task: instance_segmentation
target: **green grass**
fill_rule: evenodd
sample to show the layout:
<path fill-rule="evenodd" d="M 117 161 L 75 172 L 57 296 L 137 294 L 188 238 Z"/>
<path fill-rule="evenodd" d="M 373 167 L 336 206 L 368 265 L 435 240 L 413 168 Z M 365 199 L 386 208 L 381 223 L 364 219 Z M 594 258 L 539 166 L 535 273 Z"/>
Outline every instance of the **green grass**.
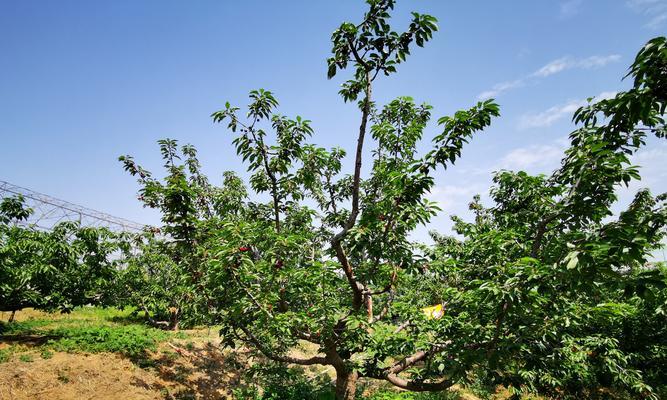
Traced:
<path fill-rule="evenodd" d="M 0 349 L 0 363 L 8 362 L 13 352 L 13 350 L 11 346 L 10 348 L 2 349 Z"/>
<path fill-rule="evenodd" d="M 13 323 L 0 322 L 0 334 L 5 336 L 16 335 L 32 335 L 39 334 L 41 328 L 53 322 L 52 321 L 43 319 L 36 320 L 19 321 L 11 322 Z"/>
<path fill-rule="evenodd" d="M 155 351 L 159 343 L 175 337 L 183 337 L 182 333 L 178 334 L 157 329 L 139 323 L 132 309 L 121 310 L 108 308 L 81 307 L 69 315 L 53 314 L 41 314 L 37 317 L 11 323 L 0 322 L 1 340 L 7 343 L 21 343 L 28 342 L 39 346 L 42 358 L 47 359 L 53 356 L 53 351 L 98 353 L 103 352 L 119 353 L 136 360 L 140 360 L 147 350 Z M 0 362 L 7 362 L 14 353 L 24 353 L 30 350 L 30 346 L 12 346 L 0 351 Z M 20 359 L 27 358 L 28 354 L 20 354 Z"/>
<path fill-rule="evenodd" d="M 43 349 L 40 354 L 41 358 L 44 359 L 49 359 L 53 357 L 53 352 L 47 348 L 48 349 Z"/>
<path fill-rule="evenodd" d="M 73 352 L 89 352 L 93 353 L 104 352 L 119 353 L 131 357 L 137 357 L 141 355 L 147 350 L 155 350 L 158 343 L 167 340 L 172 336 L 168 333 L 160 330 L 139 326 L 121 326 L 117 327 L 97 326 L 83 327 L 78 326 L 74 327 L 63 327 L 47 331 L 45 335 L 57 337 L 48 341 L 46 345 L 58 351 Z"/>

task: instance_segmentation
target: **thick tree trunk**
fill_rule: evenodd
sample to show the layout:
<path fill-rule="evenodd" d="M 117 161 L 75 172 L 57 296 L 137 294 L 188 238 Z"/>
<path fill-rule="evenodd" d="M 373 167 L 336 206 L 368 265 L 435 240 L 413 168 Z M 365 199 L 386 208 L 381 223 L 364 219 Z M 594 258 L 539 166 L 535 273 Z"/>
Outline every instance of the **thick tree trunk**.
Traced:
<path fill-rule="evenodd" d="M 354 400 L 355 398 L 358 375 L 356 371 L 350 372 L 337 372 L 336 385 L 336 400 Z"/>

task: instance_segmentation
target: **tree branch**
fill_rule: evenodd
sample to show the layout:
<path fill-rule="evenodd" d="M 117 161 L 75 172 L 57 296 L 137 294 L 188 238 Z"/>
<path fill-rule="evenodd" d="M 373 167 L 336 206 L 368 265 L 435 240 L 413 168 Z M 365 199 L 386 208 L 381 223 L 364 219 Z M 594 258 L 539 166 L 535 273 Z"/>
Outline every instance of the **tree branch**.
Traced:
<path fill-rule="evenodd" d="M 386 287 L 379 291 L 369 293 L 369 297 L 375 295 L 384 293 L 389 292 L 389 297 L 378 315 L 373 318 L 370 322 L 374 323 L 384 318 L 388 313 L 394 298 L 394 294 L 393 290 L 392 290 L 397 278 L 397 270 L 395 266 L 390 281 Z"/>
<path fill-rule="evenodd" d="M 364 69 L 364 71 L 368 71 L 368 67 L 367 64 L 359 54 L 357 50 L 351 37 L 347 36 L 347 38 L 348 44 L 356 62 L 360 64 Z"/>
<path fill-rule="evenodd" d="M 231 271 L 233 276 L 241 288 L 251 300 L 258 309 L 264 313 L 267 317 L 272 318 L 274 317 L 272 313 L 264 308 L 253 295 L 250 291 L 241 281 L 237 274 L 232 270 Z"/>
<path fill-rule="evenodd" d="M 349 284 L 352 289 L 353 293 L 353 306 L 354 310 L 359 310 L 363 302 L 363 293 L 364 289 L 362 285 L 357 281 L 352 268 L 339 240 L 332 243 L 332 244 L 336 253 L 337 258 L 340 262 Z"/>
<path fill-rule="evenodd" d="M 447 389 L 453 384 L 451 380 L 445 379 L 435 382 L 410 381 L 397 375 L 415 364 L 426 359 L 438 351 L 444 349 L 447 344 L 435 345 L 427 351 L 419 351 L 411 355 L 396 363 L 379 374 L 370 374 L 369 377 L 377 379 L 383 379 L 400 388 L 413 391 L 435 391 Z"/>
<path fill-rule="evenodd" d="M 511 304 L 508 300 L 504 300 L 500 307 L 499 314 L 496 321 L 495 325 L 494 336 L 491 342 L 489 342 L 487 353 L 487 358 L 489 358 L 494 354 L 496 345 L 500 336 L 502 325 Z"/>
<path fill-rule="evenodd" d="M 558 217 L 558 212 L 547 217 L 540 221 L 536 228 L 536 235 L 531 247 L 531 251 L 530 256 L 536 259 L 539 254 L 540 249 L 543 238 L 546 232 L 546 229 L 549 223 Z"/>
<path fill-rule="evenodd" d="M 397 362 L 390 367 L 383 371 L 385 375 L 390 374 L 397 374 L 405 370 L 418 362 L 422 361 L 437 352 L 444 349 L 451 341 L 441 344 L 436 344 L 428 350 L 426 351 L 421 350 Z"/>
<path fill-rule="evenodd" d="M 320 340 L 315 338 L 312 334 L 305 332 L 297 331 L 295 334 L 299 339 L 307 341 L 314 344 L 321 344 Z"/>
<path fill-rule="evenodd" d="M 274 173 L 270 168 L 266 145 L 265 147 L 264 141 L 260 139 L 258 140 L 253 130 L 249 130 L 258 146 L 262 155 L 264 167 L 268 176 L 271 181 L 272 187 L 272 193 L 274 212 L 274 217 L 276 232 L 280 233 L 280 211 L 278 193 L 278 184 L 277 179 Z"/>
<path fill-rule="evenodd" d="M 329 363 L 325 357 L 320 356 L 316 356 L 309 358 L 300 358 L 284 355 L 279 355 L 272 352 L 265 346 L 244 326 L 238 327 L 243 331 L 249 341 L 265 356 L 270 359 L 275 361 L 301 365 L 329 365 Z"/>
<path fill-rule="evenodd" d="M 387 370 L 385 374 L 397 374 L 403 371 L 418 362 L 423 360 L 429 356 L 433 351 L 418 351 L 412 355 L 407 357 L 396 363 Z"/>
<path fill-rule="evenodd" d="M 334 236 L 332 240 L 332 247 L 334 248 L 338 260 L 342 266 L 353 293 L 353 306 L 355 310 L 359 309 L 363 302 L 363 285 L 358 282 L 355 277 L 350 263 L 342 247 L 342 240 L 347 233 L 355 224 L 359 211 L 359 199 L 361 170 L 362 166 L 363 146 L 370 112 L 371 92 L 371 83 L 369 73 L 366 73 L 366 80 L 365 97 L 357 143 L 352 193 L 352 208 L 348 219 L 343 229 Z"/>
<path fill-rule="evenodd" d="M 447 389 L 453 385 L 452 381 L 445 379 L 438 382 L 422 382 L 410 381 L 402 378 L 394 374 L 389 374 L 384 378 L 389 382 L 398 387 L 406 390 L 418 392 L 433 391 L 441 391 Z"/>

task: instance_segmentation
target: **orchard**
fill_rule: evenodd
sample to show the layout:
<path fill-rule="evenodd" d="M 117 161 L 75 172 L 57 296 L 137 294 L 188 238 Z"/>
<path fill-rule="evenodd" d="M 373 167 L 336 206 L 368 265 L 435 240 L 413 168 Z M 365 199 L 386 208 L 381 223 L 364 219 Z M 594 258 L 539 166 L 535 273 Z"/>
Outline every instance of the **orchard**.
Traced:
<path fill-rule="evenodd" d="M 630 161 L 651 136 L 664 140 L 667 102 L 667 38 L 658 36 L 640 48 L 625 77 L 632 87 L 605 99 L 592 98 L 572 115 L 573 126 L 559 168 L 547 176 L 507 170 L 495 171 L 488 203 L 476 195 L 469 204 L 475 219 L 454 218 L 454 234 L 431 231 L 431 245 L 413 240 L 414 230 L 429 223 L 441 210 L 430 198 L 439 177 L 465 155 L 465 146 L 502 116 L 500 106 L 490 98 L 447 116 L 435 115 L 433 106 L 404 95 L 381 105 L 374 97 L 375 87 L 399 72 L 415 48 L 426 46 L 437 37 L 438 25 L 434 16 L 414 12 L 405 30 L 394 30 L 391 19 L 395 0 L 368 0 L 366 13 L 339 26 L 331 35 L 331 53 L 326 64 L 328 77 L 346 76 L 339 97 L 358 112 L 357 131 L 344 134 L 354 148 L 322 148 L 312 142 L 318 137 L 308 118 L 280 114 L 279 95 L 265 89 L 250 90 L 246 106 L 227 103 L 210 117 L 229 136 L 246 171 L 225 172 L 223 184 L 217 187 L 204 175 L 194 147 L 166 138 L 158 143 L 165 170 L 155 175 L 129 155 L 119 157 L 123 167 L 139 183 L 139 201 L 160 213 L 162 226 L 135 236 L 65 224 L 48 233 L 19 223 L 30 213 L 19 198 L 5 198 L 0 209 L 0 309 L 12 312 L 26 307 L 67 312 L 77 306 L 134 307 L 152 327 L 175 330 L 197 326 L 217 327 L 221 349 L 247 349 L 262 360 L 292 366 L 325 366 L 334 370 L 333 392 L 337 400 L 360 399 L 360 382 L 379 381 L 409 392 L 439 392 L 462 386 L 503 386 L 517 396 L 536 394 L 550 398 L 592 398 L 606 389 L 635 398 L 658 399 L 667 392 L 667 267 L 651 258 L 664 244 L 667 222 L 667 195 L 640 189 L 622 212 L 612 211 L 620 189 L 640 180 L 640 170 Z M 313 354 L 295 354 L 293 350 L 305 342 Z M 239 176 L 249 174 L 247 185 Z"/>

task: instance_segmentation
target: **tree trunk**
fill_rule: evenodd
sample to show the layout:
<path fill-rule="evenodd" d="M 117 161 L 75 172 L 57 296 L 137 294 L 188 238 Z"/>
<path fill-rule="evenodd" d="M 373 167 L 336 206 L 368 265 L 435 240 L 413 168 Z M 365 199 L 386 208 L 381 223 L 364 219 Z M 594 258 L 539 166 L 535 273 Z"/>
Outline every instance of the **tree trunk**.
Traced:
<path fill-rule="evenodd" d="M 358 375 L 357 371 L 347 372 L 337 372 L 336 385 L 336 400 L 354 400 L 355 398 Z"/>
<path fill-rule="evenodd" d="M 15 318 L 16 310 L 12 310 L 10 317 L 8 321 L 9 323 L 13 322 Z"/>
<path fill-rule="evenodd" d="M 170 313 L 169 330 L 178 331 L 179 327 L 179 322 L 180 318 L 179 317 L 180 311 L 179 309 L 175 307 L 171 307 L 169 311 L 170 311 Z"/>

